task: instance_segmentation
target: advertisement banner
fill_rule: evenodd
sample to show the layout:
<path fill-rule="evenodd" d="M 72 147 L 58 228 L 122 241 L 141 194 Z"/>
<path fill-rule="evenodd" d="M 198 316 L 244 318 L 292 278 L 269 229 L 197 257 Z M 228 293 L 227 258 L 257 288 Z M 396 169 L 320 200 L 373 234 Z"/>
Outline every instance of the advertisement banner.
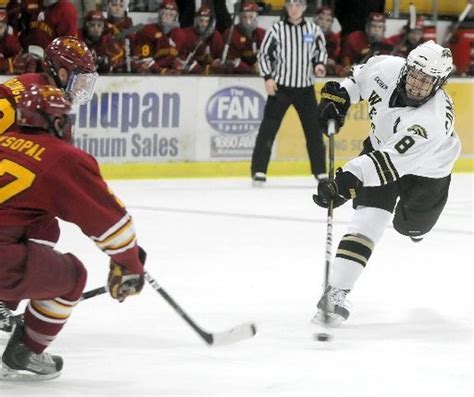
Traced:
<path fill-rule="evenodd" d="M 139 76 L 111 76 L 99 78 L 93 99 L 87 104 L 80 106 L 76 114 L 75 145 L 95 156 L 100 163 L 141 162 L 162 162 L 188 160 L 194 158 L 193 125 L 197 115 L 196 105 L 190 99 L 189 87 L 196 81 L 192 77 L 176 77 L 158 78 Z"/>

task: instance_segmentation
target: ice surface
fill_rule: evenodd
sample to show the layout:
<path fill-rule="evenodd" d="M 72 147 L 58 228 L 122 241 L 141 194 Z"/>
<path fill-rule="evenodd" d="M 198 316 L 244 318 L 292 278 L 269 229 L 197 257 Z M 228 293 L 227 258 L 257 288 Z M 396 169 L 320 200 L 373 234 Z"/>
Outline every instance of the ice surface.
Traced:
<path fill-rule="evenodd" d="M 324 262 L 326 212 L 313 204 L 311 197 L 315 184 L 312 178 L 270 178 L 263 189 L 251 188 L 249 179 L 217 179 L 114 181 L 109 184 L 128 206 L 134 217 L 140 242 L 148 252 L 148 270 L 170 294 L 201 326 L 211 331 L 224 330 L 247 321 L 256 321 L 259 330 L 253 339 L 230 346 L 208 347 L 153 289 L 146 287 L 141 296 L 131 298 L 120 305 L 105 295 L 82 302 L 75 310 L 69 322 L 49 350 L 64 356 L 65 368 L 60 379 L 39 383 L 0 383 L 0 396 L 281 396 L 362 397 L 371 396 L 472 396 L 472 373 L 473 189 L 473 175 L 455 175 L 449 202 L 436 228 L 422 243 L 415 244 L 388 228 L 350 297 L 354 307 L 350 319 L 328 344 L 311 339 L 309 323 L 321 292 Z M 90 270 L 87 290 L 104 285 L 108 269 L 108 259 L 75 227 L 65 223 L 58 249 L 75 253 Z M 334 250 L 350 218 L 352 209 L 347 205 L 335 211 Z M 0 346 L 7 342 L 4 333 L 0 338 Z"/>

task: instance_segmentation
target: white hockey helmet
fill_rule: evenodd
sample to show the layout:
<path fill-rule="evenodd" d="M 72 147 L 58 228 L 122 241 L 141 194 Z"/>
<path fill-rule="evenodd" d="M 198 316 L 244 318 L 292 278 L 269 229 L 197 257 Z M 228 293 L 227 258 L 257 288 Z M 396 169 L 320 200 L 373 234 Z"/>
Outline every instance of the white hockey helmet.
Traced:
<path fill-rule="evenodd" d="M 450 50 L 439 45 L 431 40 L 420 45 L 411 51 L 408 55 L 405 67 L 402 69 L 398 84 L 400 91 L 403 91 L 407 105 L 412 106 L 419 106 L 426 102 L 435 95 L 438 90 L 446 81 L 453 68 L 452 54 Z"/>
<path fill-rule="evenodd" d="M 437 44 L 432 40 L 419 45 L 408 54 L 407 61 L 407 66 L 419 70 L 428 75 L 437 78 L 446 80 L 453 69 L 453 61 L 450 49 L 441 46 Z"/>

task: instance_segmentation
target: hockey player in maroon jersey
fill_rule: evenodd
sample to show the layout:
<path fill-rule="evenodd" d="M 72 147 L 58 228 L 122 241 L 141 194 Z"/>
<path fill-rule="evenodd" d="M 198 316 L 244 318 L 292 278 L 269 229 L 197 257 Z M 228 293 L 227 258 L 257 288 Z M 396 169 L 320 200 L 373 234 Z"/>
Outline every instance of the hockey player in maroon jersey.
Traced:
<path fill-rule="evenodd" d="M 26 30 L 21 33 L 21 43 L 26 51 L 31 46 L 38 46 L 45 49 L 53 39 L 62 36 L 77 36 L 77 12 L 73 4 L 68 0 L 42 0 L 42 9 L 35 17 L 31 19 L 28 26 L 26 26 Z"/>
<path fill-rule="evenodd" d="M 327 75 L 335 75 L 339 74 L 340 65 L 338 65 L 336 61 L 339 55 L 340 49 L 340 36 L 336 33 L 331 30 L 332 25 L 334 20 L 334 16 L 333 12 L 331 8 L 326 6 L 322 6 L 317 9 L 314 18 L 314 22 L 320 27 L 324 34 L 326 42 L 326 48 L 328 55 L 326 66 Z"/>
<path fill-rule="evenodd" d="M 105 28 L 105 33 L 112 37 L 133 26 L 133 20 L 128 16 L 127 9 L 128 11 L 129 0 L 107 0 L 107 16 Z M 121 73 L 130 72 L 130 37 L 118 41 L 114 41 L 113 45 L 107 46 L 107 52 L 110 65 L 110 72 L 115 73 Z"/>
<path fill-rule="evenodd" d="M 222 36 L 215 28 L 215 17 L 211 9 L 204 3 L 196 12 L 194 20 L 194 26 L 180 29 L 173 29 L 170 35 L 171 39 L 175 42 L 178 52 L 178 56 L 175 68 L 183 73 L 206 73 L 209 66 L 213 60 L 219 58 L 222 53 L 224 44 Z M 193 56 L 189 55 L 195 51 Z M 213 24 L 208 28 L 209 23 Z"/>
<path fill-rule="evenodd" d="M 107 33 L 105 30 L 105 18 L 102 11 L 95 10 L 88 12 L 85 18 L 83 28 L 79 31 L 79 36 L 86 44 L 91 51 L 95 54 L 98 73 L 107 73 L 111 72 L 116 56 L 123 53 L 123 46 L 117 41 L 113 41 L 111 34 Z"/>
<path fill-rule="evenodd" d="M 383 13 L 371 12 L 368 17 L 365 31 L 355 31 L 350 33 L 341 44 L 340 63 L 344 68 L 342 75 L 347 75 L 354 64 L 365 63 L 371 56 L 376 55 L 389 54 L 394 47 L 385 39 L 385 17 Z"/>
<path fill-rule="evenodd" d="M 74 104 L 81 104 L 87 102 L 92 96 L 97 77 L 95 61 L 93 55 L 84 42 L 74 37 L 61 37 L 56 39 L 45 49 L 44 62 L 45 73 L 29 73 L 18 76 L 0 84 L 0 135 L 8 130 L 15 129 L 15 119 L 16 105 L 27 87 L 33 84 L 48 84 L 53 85 L 65 91 Z"/>
<path fill-rule="evenodd" d="M 387 42 L 393 46 L 392 55 L 399 56 L 406 58 L 408 55 L 408 53 L 420 44 L 424 42 L 424 17 L 417 17 L 416 20 L 415 27 L 411 30 L 408 24 L 404 26 L 401 33 L 397 35 L 392 36 L 387 39 Z"/>
<path fill-rule="evenodd" d="M 14 32 L 12 33 L 8 32 L 8 18 L 5 10 L 0 10 L 0 73 L 5 74 L 16 74 L 28 72 L 34 72 L 36 68 L 36 62 L 30 54 L 23 54 L 21 46 L 17 36 Z"/>
<path fill-rule="evenodd" d="M 11 301 L 29 299 L 24 316 L 24 324 L 17 326 L 2 356 L 2 363 L 7 377 L 16 377 L 21 369 L 36 377 L 47 379 L 59 376 L 63 363 L 62 358 L 44 352 L 63 327 L 80 298 L 86 282 L 87 272 L 80 260 L 70 253 L 62 254 L 49 247 L 26 240 L 26 227 L 53 216 L 75 224 L 96 243 L 97 247 L 110 256 L 110 270 L 107 283 L 111 297 L 121 302 L 129 296 L 140 292 L 144 283 L 143 264 L 140 258 L 132 218 L 117 198 L 111 193 L 101 175 L 96 161 L 91 155 L 71 145 L 71 105 L 61 90 L 52 86 L 32 85 L 25 92 L 17 105 L 18 131 L 9 132 L 0 136 L 0 168 L 2 172 L 2 187 L 0 194 L 0 299 Z"/>
<path fill-rule="evenodd" d="M 266 32 L 263 28 L 258 27 L 258 5 L 253 1 L 248 1 L 241 4 L 239 16 L 239 23 L 235 25 L 233 29 L 227 29 L 224 33 L 224 42 L 227 42 L 230 33 L 232 35 L 230 39 L 228 56 L 224 63 L 219 59 L 214 62 L 210 70 L 217 74 L 227 73 L 248 74 L 259 74 L 257 59 L 257 55 Z"/>
<path fill-rule="evenodd" d="M 16 129 L 16 107 L 18 102 L 26 89 L 33 84 L 51 84 L 66 91 L 67 96 L 79 104 L 91 99 L 93 93 L 96 77 L 94 59 L 92 54 L 83 42 L 73 37 L 62 37 L 54 40 L 45 50 L 45 67 L 46 73 L 27 73 L 11 79 L 0 85 L 0 134 Z M 60 232 L 57 220 L 53 217 L 49 218 L 43 217 L 42 222 L 27 226 L 26 234 L 28 239 L 53 247 L 59 239 Z M 3 323 L 0 312 L 0 330 L 9 330 L 12 326 Z M 11 311 L 17 308 L 18 302 L 6 302 Z"/>
<path fill-rule="evenodd" d="M 175 68 L 178 51 L 177 50 L 174 42 L 170 37 L 171 31 L 178 26 L 178 11 L 177 6 L 174 0 L 164 0 L 160 6 L 158 14 L 158 24 L 154 23 L 145 25 L 142 30 L 136 33 L 131 41 L 131 56 L 132 54 L 131 69 L 133 73 L 157 73 L 159 74 L 172 73 Z"/>

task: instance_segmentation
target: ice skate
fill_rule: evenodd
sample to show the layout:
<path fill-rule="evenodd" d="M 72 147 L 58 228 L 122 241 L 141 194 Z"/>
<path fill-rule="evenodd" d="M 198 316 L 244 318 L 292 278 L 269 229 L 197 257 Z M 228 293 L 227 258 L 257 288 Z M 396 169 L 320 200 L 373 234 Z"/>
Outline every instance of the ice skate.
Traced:
<path fill-rule="evenodd" d="M 351 305 L 349 301 L 347 301 L 346 296 L 350 291 L 350 290 L 339 289 L 334 287 L 329 286 L 317 304 L 318 311 L 312 320 L 312 324 L 316 326 L 338 327 L 339 325 L 349 317 Z M 325 317 L 326 302 L 327 298 L 327 314 Z"/>
<path fill-rule="evenodd" d="M 8 309 L 3 302 L 0 302 L 0 331 L 8 332 L 12 332 L 13 326 L 13 322 L 12 318 Z"/>
<path fill-rule="evenodd" d="M 257 172 L 252 175 L 252 186 L 255 187 L 262 187 L 266 181 L 266 174 L 262 172 Z"/>
<path fill-rule="evenodd" d="M 15 380 L 19 381 L 38 380 L 46 380 L 56 378 L 60 376 L 63 365 L 63 359 L 59 356 L 54 356 L 44 352 L 37 354 L 33 352 L 22 342 L 24 334 L 24 330 L 23 326 L 19 325 L 15 329 L 2 356 L 2 366 L 0 374 L 0 380 Z"/>

